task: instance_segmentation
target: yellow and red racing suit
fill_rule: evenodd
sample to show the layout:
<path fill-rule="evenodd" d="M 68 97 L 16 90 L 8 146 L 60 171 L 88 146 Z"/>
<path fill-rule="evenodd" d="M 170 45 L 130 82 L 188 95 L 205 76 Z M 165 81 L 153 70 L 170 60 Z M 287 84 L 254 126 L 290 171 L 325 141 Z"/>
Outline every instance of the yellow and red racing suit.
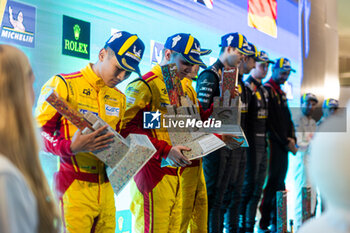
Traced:
<path fill-rule="evenodd" d="M 152 71 L 146 74 L 140 79 L 135 80 L 128 85 L 125 93 L 127 99 L 125 115 L 123 119 L 121 134 L 125 137 L 130 133 L 147 134 L 151 141 L 157 150 L 157 152 L 135 176 L 131 184 L 131 198 L 132 196 L 131 210 L 135 218 L 135 225 L 134 230 L 139 233 L 148 232 L 156 233 L 171 232 L 178 233 L 180 229 L 181 217 L 181 198 L 180 175 L 181 169 L 173 167 L 161 167 L 161 162 L 162 158 L 166 158 L 171 148 L 171 142 L 166 128 L 154 129 L 143 129 L 143 112 L 159 110 L 163 114 L 167 113 L 166 105 L 170 104 L 160 66 L 153 67 Z"/>
<path fill-rule="evenodd" d="M 182 196 L 182 215 L 180 232 L 183 233 L 191 232 L 192 233 L 198 232 L 199 233 L 207 233 L 208 206 L 206 186 L 202 164 L 202 159 L 195 159 L 190 166 L 182 168 L 183 171 L 181 176 Z M 212 108 L 205 112 L 203 111 L 197 98 L 197 94 L 192 86 L 192 79 L 184 78 L 181 82 L 185 94 L 191 99 L 193 103 L 197 105 L 198 110 L 200 111 L 202 120 L 206 120 L 210 116 Z"/>
<path fill-rule="evenodd" d="M 49 104 L 45 100 L 45 96 L 47 92 L 53 89 L 73 107 L 82 113 L 89 111 L 99 116 L 115 129 L 119 131 L 121 120 L 125 111 L 125 96 L 116 88 L 110 88 L 106 86 L 102 79 L 95 74 L 90 64 L 80 71 L 74 73 L 57 75 L 48 80 L 42 88 L 37 107 L 36 112 L 37 121 L 42 129 L 42 136 L 46 151 L 50 152 L 55 155 L 59 156 L 59 170 L 54 177 L 54 183 L 55 192 L 60 202 L 64 229 L 68 232 L 90 232 L 92 228 L 97 232 L 115 232 L 115 206 L 113 189 L 107 178 L 105 170 L 105 164 L 91 153 L 83 152 L 73 154 L 70 149 L 71 140 L 77 129 L 74 125 L 62 116 Z"/>
<path fill-rule="evenodd" d="M 147 163 L 134 178 L 131 184 L 131 193 L 132 197 L 131 210 L 135 218 L 135 232 L 152 232 L 156 233 L 169 232 L 180 232 L 181 223 L 182 201 L 182 196 L 181 175 L 184 169 L 169 166 L 165 167 L 161 167 L 162 158 L 166 158 L 171 148 L 171 142 L 166 128 L 161 127 L 158 129 L 143 129 L 143 116 L 144 112 L 156 112 L 158 109 L 161 114 L 167 114 L 166 106 L 170 104 L 169 99 L 160 66 L 156 65 L 153 69 L 141 78 L 130 83 L 126 89 L 127 103 L 125 115 L 123 119 L 121 134 L 125 137 L 130 133 L 135 133 L 147 135 L 158 151 Z M 198 167 L 200 164 L 198 160 L 193 166 Z"/>

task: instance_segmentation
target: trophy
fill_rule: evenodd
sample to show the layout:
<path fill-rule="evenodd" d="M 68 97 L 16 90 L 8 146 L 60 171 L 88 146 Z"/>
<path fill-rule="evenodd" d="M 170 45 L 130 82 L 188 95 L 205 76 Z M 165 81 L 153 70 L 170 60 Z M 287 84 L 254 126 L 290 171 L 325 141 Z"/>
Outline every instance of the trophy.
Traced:
<path fill-rule="evenodd" d="M 222 80 L 220 83 L 221 97 L 214 97 L 213 102 L 213 110 L 212 117 L 221 121 L 223 125 L 219 131 L 214 132 L 219 133 L 233 134 L 238 137 L 238 141 L 243 143 L 240 147 L 249 147 L 248 142 L 244 133 L 240 125 L 241 121 L 241 104 L 240 97 L 235 95 L 235 89 L 237 85 L 238 79 L 238 68 L 231 68 L 223 70 Z"/>
<path fill-rule="evenodd" d="M 179 76 L 178 76 L 176 64 L 169 64 L 161 67 L 166 87 L 169 97 L 170 103 L 167 107 L 167 114 L 163 116 L 166 120 L 178 123 L 177 127 L 172 127 L 168 128 L 168 132 L 172 145 L 181 145 L 189 147 L 192 151 L 183 151 L 183 154 L 190 160 L 202 157 L 226 145 L 223 141 L 211 133 L 201 132 L 198 126 L 202 126 L 201 123 L 202 123 L 198 108 L 184 93 Z M 170 165 L 163 160 L 162 162 L 162 166 Z M 206 122 L 209 126 L 212 120 L 210 119 Z"/>
<path fill-rule="evenodd" d="M 88 111 L 84 115 L 75 109 L 71 107 L 67 101 L 59 96 L 57 93 L 52 90 L 46 95 L 46 101 L 53 107 L 63 116 L 85 134 L 90 133 L 106 125 L 108 125 L 107 132 L 112 132 L 114 135 L 114 141 L 106 149 L 98 151 L 94 151 L 93 154 L 106 165 L 106 172 L 110 182 L 116 195 L 120 193 L 121 191 L 138 171 L 144 166 L 151 157 L 155 154 L 156 150 L 146 135 L 131 134 L 125 139 L 117 132 L 98 116 Z"/>

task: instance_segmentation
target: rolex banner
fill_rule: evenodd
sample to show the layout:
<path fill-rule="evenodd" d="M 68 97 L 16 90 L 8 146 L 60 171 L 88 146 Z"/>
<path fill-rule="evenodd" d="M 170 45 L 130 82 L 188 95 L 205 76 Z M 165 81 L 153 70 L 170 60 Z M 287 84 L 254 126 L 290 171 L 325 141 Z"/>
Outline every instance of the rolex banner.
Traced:
<path fill-rule="evenodd" d="M 88 22 L 77 19 L 64 15 L 63 16 L 63 30 L 62 37 L 63 35 L 62 42 L 62 54 L 90 60 L 90 22 Z"/>

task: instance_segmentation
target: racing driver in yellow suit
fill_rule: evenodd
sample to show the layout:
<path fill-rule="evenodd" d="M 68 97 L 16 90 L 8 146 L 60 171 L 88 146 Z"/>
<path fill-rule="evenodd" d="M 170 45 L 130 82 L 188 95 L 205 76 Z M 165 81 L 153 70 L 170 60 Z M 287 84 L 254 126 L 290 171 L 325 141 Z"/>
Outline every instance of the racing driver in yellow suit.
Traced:
<path fill-rule="evenodd" d="M 89 64 L 80 71 L 74 73 L 57 75 L 48 80 L 42 89 L 36 112 L 38 122 L 42 130 L 41 134 L 45 145 L 45 150 L 60 157 L 59 170 L 54 177 L 54 185 L 55 193 L 59 200 L 62 216 L 62 221 L 64 232 L 93 232 L 114 233 L 116 224 L 115 217 L 115 206 L 113 189 L 107 178 L 104 164 L 92 152 L 107 147 L 112 140 L 113 133 L 103 133 L 107 126 L 83 136 L 80 131 L 45 101 L 45 96 L 52 88 L 74 108 L 82 113 L 89 111 L 99 116 L 115 129 L 119 131 L 122 118 L 125 112 L 125 96 L 115 86 L 130 76 L 131 72 L 140 73 L 138 65 L 143 55 L 145 46 L 138 36 L 124 31 L 120 31 L 112 35 L 106 43 L 104 48 L 100 50 L 96 64 Z"/>
<path fill-rule="evenodd" d="M 182 153 L 181 150 L 189 150 L 189 148 L 180 145 L 176 146 L 171 146 L 171 142 L 166 128 L 148 129 L 144 129 L 143 124 L 143 116 L 144 112 L 157 112 L 163 114 L 167 112 L 166 107 L 170 103 L 160 66 L 156 65 L 151 71 L 143 75 L 142 79 L 137 79 L 129 84 L 126 90 L 127 105 L 125 115 L 123 119 L 123 128 L 121 132 L 125 138 L 130 132 L 148 135 L 157 150 L 156 154 L 153 156 L 134 178 L 131 184 L 131 210 L 135 218 L 135 222 L 134 231 L 140 233 L 157 233 L 180 232 L 182 204 L 181 175 L 182 170 L 180 167 L 192 164 Z M 185 78 L 188 74 L 192 73 L 196 65 L 205 66 L 199 56 L 209 53 L 211 50 L 201 50 L 199 41 L 189 34 L 180 33 L 167 38 L 163 54 L 161 65 L 176 63 L 180 79 Z M 161 162 L 163 158 L 172 166 L 161 167 Z"/>
<path fill-rule="evenodd" d="M 191 160 L 192 164 L 183 168 L 182 169 L 181 181 L 182 191 L 182 207 L 181 224 L 180 233 L 206 233 L 207 231 L 208 208 L 208 204 L 206 186 L 202 164 L 202 159 Z M 195 72 L 182 80 L 181 81 L 184 92 L 192 101 L 196 105 L 200 113 L 202 120 L 207 120 L 212 112 L 212 108 L 211 108 L 204 112 L 200 106 L 200 104 L 197 98 L 197 94 L 194 89 L 192 85 L 192 76 L 196 76 L 198 71 L 199 66 L 197 64 L 194 70 Z"/>

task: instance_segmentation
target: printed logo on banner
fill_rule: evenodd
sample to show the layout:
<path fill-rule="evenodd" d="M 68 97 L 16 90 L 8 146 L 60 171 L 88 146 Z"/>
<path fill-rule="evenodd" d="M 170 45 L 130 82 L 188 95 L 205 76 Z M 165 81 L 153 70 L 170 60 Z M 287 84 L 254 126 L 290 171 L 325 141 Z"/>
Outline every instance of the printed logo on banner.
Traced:
<path fill-rule="evenodd" d="M 119 233 L 132 233 L 132 218 L 131 211 L 129 210 L 123 210 L 121 211 L 117 211 L 116 214 L 117 224 L 116 231 L 114 232 Z"/>
<path fill-rule="evenodd" d="M 164 46 L 164 44 L 157 42 L 153 40 L 151 40 L 151 62 L 152 66 L 153 66 L 160 63 L 162 59 L 163 54 L 162 53 Z"/>
<path fill-rule="evenodd" d="M 156 112 L 144 112 L 143 119 L 143 128 L 146 129 L 159 129 L 160 127 L 161 117 L 160 119 L 161 114 L 158 109 Z"/>
<path fill-rule="evenodd" d="M 36 12 L 36 8 L 28 5 L 9 0 L 6 5 L 1 26 L 0 40 L 24 46 L 31 47 L 35 47 L 35 30 Z"/>
<path fill-rule="evenodd" d="M 63 29 L 62 50 L 62 54 L 77 57 L 86 59 L 90 59 L 90 22 L 88 22 L 77 19 L 64 15 L 63 16 Z"/>

